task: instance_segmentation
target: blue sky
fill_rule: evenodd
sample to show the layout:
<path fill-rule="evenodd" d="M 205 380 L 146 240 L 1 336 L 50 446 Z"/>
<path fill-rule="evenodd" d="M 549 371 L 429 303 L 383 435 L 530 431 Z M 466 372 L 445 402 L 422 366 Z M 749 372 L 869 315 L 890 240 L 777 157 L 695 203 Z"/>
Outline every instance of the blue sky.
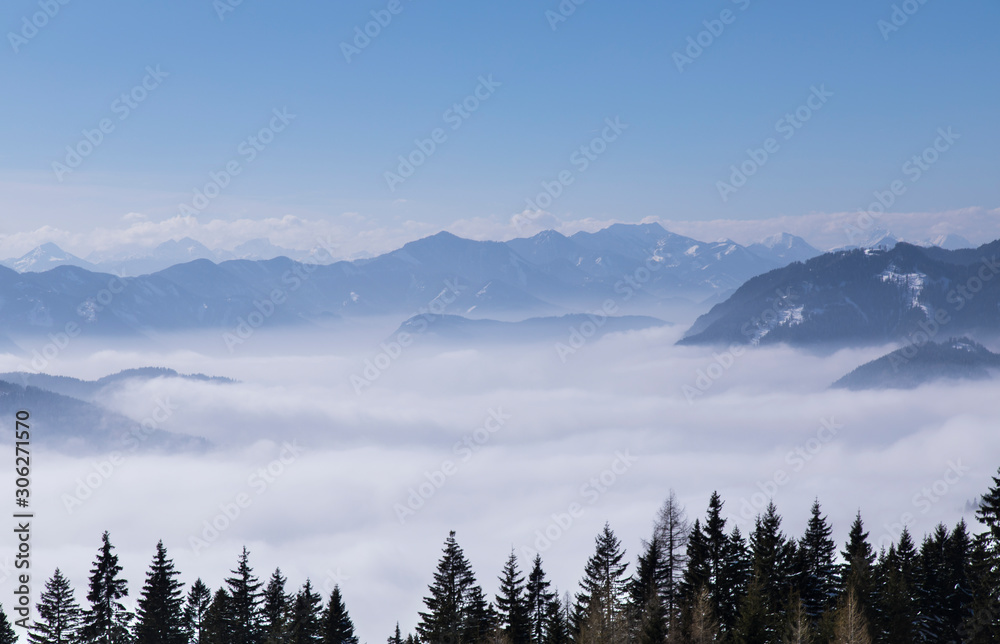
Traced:
<path fill-rule="evenodd" d="M 557 23 L 557 1 L 451 3 L 399 0 L 399 11 L 348 63 L 342 49 L 389 1 L 272 3 L 244 0 L 235 7 L 207 0 L 179 3 L 68 1 L 29 39 L 23 23 L 41 10 L 38 0 L 10 0 L 0 11 L 6 41 L 0 51 L 0 81 L 7 90 L 0 106 L 0 235 L 46 226 L 79 232 L 101 226 L 124 226 L 122 216 L 149 224 L 170 220 L 231 160 L 242 170 L 196 216 L 199 222 L 295 217 L 337 223 L 348 213 L 372 229 L 438 230 L 460 221 L 507 222 L 562 171 L 574 178 L 548 208 L 552 220 L 749 220 L 857 210 L 902 174 L 902 164 L 934 143 L 938 129 L 951 127 L 960 137 L 890 208 L 901 213 L 1000 207 L 996 156 L 1000 9 L 994 1 L 911 0 L 905 22 L 885 37 L 878 22 L 892 20 L 893 2 L 806 3 L 717 0 L 702 3 L 584 2 Z M 771 137 L 779 144 L 745 185 L 722 200 L 718 184 Z M 446 137 L 413 175 L 390 190 L 385 176 L 439 127 Z M 582 173 L 571 161 L 572 153 L 601 134 L 607 117 L 629 125 Z M 274 108 L 296 116 L 250 163 L 238 150 L 241 143 L 268 124 Z M 52 167 L 106 118 L 114 129 L 60 181 Z M 776 133 L 776 122 L 804 104 L 815 86 L 832 95 L 788 140 Z M 474 93 L 482 76 L 500 83 L 456 131 L 443 119 L 447 109 Z M 122 118 L 114 100 L 144 80 L 147 66 L 169 74 Z M 700 33 L 704 49 L 679 70 L 676 59 Z M 719 33 L 709 38 L 707 20 Z"/>

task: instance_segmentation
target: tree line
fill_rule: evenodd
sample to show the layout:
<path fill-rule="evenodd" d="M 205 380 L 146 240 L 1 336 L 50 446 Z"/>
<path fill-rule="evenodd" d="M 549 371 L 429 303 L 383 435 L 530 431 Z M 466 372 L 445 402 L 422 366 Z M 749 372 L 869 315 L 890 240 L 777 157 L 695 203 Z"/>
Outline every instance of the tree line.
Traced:
<path fill-rule="evenodd" d="M 537 553 L 524 569 L 513 550 L 501 570 L 497 595 L 488 599 L 452 531 L 447 538 L 414 632 L 403 638 L 398 623 L 387 644 L 909 644 L 917 642 L 983 644 L 1000 642 L 1000 473 L 979 503 L 976 516 L 981 529 L 973 534 L 963 519 L 951 528 L 940 524 L 917 545 L 905 526 L 896 540 L 876 553 L 859 512 L 841 550 L 831 537 L 833 530 L 816 500 L 804 533 L 797 539 L 786 534 L 773 501 L 756 519 L 747 537 L 736 527 L 728 528 L 720 495 L 712 493 L 705 516 L 690 522 L 672 490 L 660 510 L 649 539 L 643 541 L 633 568 L 610 525 L 605 525 L 585 566 L 577 593 L 560 596 L 545 574 L 541 557 Z M 276 569 L 265 585 L 255 576 L 245 547 L 232 574 L 214 594 L 199 578 L 186 593 L 161 541 L 158 545 L 133 614 L 121 602 L 129 593 L 107 532 L 89 576 L 86 610 L 77 603 L 70 583 L 58 569 L 45 584 L 27 640 L 34 644 L 359 644 L 339 586 L 324 600 L 308 579 L 298 591 L 286 592 L 286 578 Z M 0 608 L 0 644 L 17 641 L 10 623 Z"/>

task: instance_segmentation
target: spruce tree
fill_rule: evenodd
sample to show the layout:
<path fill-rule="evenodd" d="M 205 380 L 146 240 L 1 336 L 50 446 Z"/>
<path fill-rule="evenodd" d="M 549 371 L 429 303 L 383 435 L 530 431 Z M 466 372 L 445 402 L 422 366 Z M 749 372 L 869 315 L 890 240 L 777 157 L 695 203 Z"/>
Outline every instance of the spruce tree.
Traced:
<path fill-rule="evenodd" d="M 28 633 L 28 643 L 33 644 L 76 644 L 79 640 L 79 631 L 81 626 L 82 612 L 74 597 L 74 592 L 68 580 L 57 567 L 52 577 L 45 584 L 45 588 L 36 607 L 37 616 Z"/>
<path fill-rule="evenodd" d="M 652 539 L 646 544 L 643 553 L 639 556 L 635 574 L 629 585 L 629 601 L 633 635 L 633 640 L 639 644 L 660 644 L 666 640 L 668 626 L 666 609 L 663 599 L 665 588 L 667 584 L 666 571 L 662 565 L 663 557 L 662 547 L 658 534 L 654 533 Z"/>
<path fill-rule="evenodd" d="M 754 531 L 750 535 L 750 546 L 753 576 L 765 616 L 766 637 L 770 640 L 778 640 L 781 624 L 793 589 L 792 582 L 792 572 L 796 556 L 796 547 L 794 542 L 788 540 L 781 530 L 781 518 L 775 505 L 771 501 L 763 514 L 756 519 Z"/>
<path fill-rule="evenodd" d="M 320 644 L 324 640 L 323 636 L 322 611 L 323 605 L 321 596 L 313 590 L 311 582 L 308 578 L 301 589 L 297 592 L 292 600 L 288 621 L 288 632 L 287 643 L 292 644 Z"/>
<path fill-rule="evenodd" d="M 335 585 L 322 616 L 323 628 L 323 644 L 358 644 L 358 639 L 355 634 L 354 624 L 345 605 L 339 585 Z M 397 635 L 399 635 L 398 624 L 397 622 Z"/>
<path fill-rule="evenodd" d="M 404 644 L 401 634 L 399 623 L 398 621 L 396 624 L 394 635 L 389 637 L 387 640 L 387 644 Z"/>
<path fill-rule="evenodd" d="M 137 622 L 135 634 L 136 644 L 186 644 L 187 640 L 184 621 L 184 605 L 182 585 L 176 578 L 179 574 L 172 560 L 168 559 L 166 550 L 161 539 L 156 546 L 156 552 L 146 577 L 146 581 L 138 601 Z"/>
<path fill-rule="evenodd" d="M 835 563 L 836 545 L 831 537 L 832 529 L 821 512 L 818 498 L 813 504 L 806 531 L 799 542 L 797 562 L 797 590 L 806 613 L 813 622 L 834 606 L 838 595 Z"/>
<path fill-rule="evenodd" d="M 717 603 L 719 607 L 718 621 L 723 634 L 730 633 L 735 627 L 739 613 L 740 601 L 747 591 L 752 577 L 752 566 L 746 541 L 738 527 L 734 527 L 727 539 L 725 555 L 720 578 L 717 583 Z"/>
<path fill-rule="evenodd" d="M 0 644 L 15 644 L 18 642 L 18 638 L 8 617 L 1 604 L 0 607 Z"/>
<path fill-rule="evenodd" d="M 872 640 L 867 622 L 864 616 L 864 610 L 860 605 L 853 590 L 849 588 L 836 612 L 836 625 L 832 644 L 871 644 Z"/>
<path fill-rule="evenodd" d="M 203 635 L 204 623 L 212 598 L 211 591 L 199 577 L 192 585 L 187 595 L 184 610 L 184 622 L 187 641 L 191 644 L 203 644 Z"/>
<path fill-rule="evenodd" d="M 543 569 L 540 555 L 535 555 L 525 588 L 526 604 L 531 644 L 542 644 L 546 641 L 549 630 L 551 605 L 556 599 L 556 593 L 549 591 L 550 583 L 547 579 Z"/>
<path fill-rule="evenodd" d="M 447 539 L 432 583 L 429 587 L 430 594 L 423 600 L 427 610 L 419 613 L 420 621 L 417 627 L 418 637 L 430 643 L 453 644 L 470 644 L 485 636 L 490 631 L 488 609 L 481 589 L 477 584 L 470 565 L 455 538 L 455 532 L 451 531 Z"/>
<path fill-rule="evenodd" d="M 881 577 L 885 580 L 879 605 L 881 629 L 885 642 L 908 642 L 916 640 L 915 622 L 917 617 L 915 569 L 917 554 L 908 529 L 904 528 L 897 544 L 891 545 L 888 552 L 880 561 Z"/>
<path fill-rule="evenodd" d="M 108 532 L 103 532 L 101 548 L 92 568 L 87 598 L 91 607 L 85 611 L 81 635 L 90 644 L 127 644 L 131 637 L 129 626 L 133 616 L 120 600 L 128 595 L 127 582 L 119 576 L 123 568 L 118 563 L 118 557 L 113 551 Z"/>
<path fill-rule="evenodd" d="M 875 626 L 877 619 L 877 585 L 875 565 L 876 556 L 869 540 L 869 533 L 864 530 L 864 525 L 859 510 L 852 525 L 845 549 L 841 554 L 844 562 L 841 573 L 842 585 L 842 592 L 854 591 L 859 604 L 864 608 L 866 620 L 870 626 Z"/>
<path fill-rule="evenodd" d="M 690 627 L 688 633 L 688 643 L 693 644 L 713 644 L 719 640 L 720 636 L 718 624 L 712 611 L 712 602 L 707 589 L 703 587 L 698 593 L 691 607 Z"/>
<path fill-rule="evenodd" d="M 588 559 L 581 584 L 581 591 L 577 594 L 574 612 L 574 628 L 578 634 L 587 633 L 593 638 L 604 641 L 620 641 L 624 639 L 627 628 L 626 595 L 628 580 L 626 576 L 627 563 L 623 563 L 625 552 L 607 522 L 601 533 L 595 540 L 595 553 Z"/>
<path fill-rule="evenodd" d="M 496 596 L 495 601 L 497 622 L 496 626 L 506 635 L 511 644 L 529 644 L 531 627 L 525 589 L 524 579 L 518 567 L 516 556 L 512 550 L 509 556 L 499 579 L 500 583 L 499 592 Z"/>
<path fill-rule="evenodd" d="M 202 626 L 202 644 L 230 644 L 232 640 L 232 613 L 231 598 L 229 594 L 224 588 L 220 588 L 216 592 L 208 609 L 205 614 Z"/>
<path fill-rule="evenodd" d="M 262 601 L 262 618 L 263 640 L 264 644 L 281 644 L 287 640 L 287 621 L 290 605 L 290 599 L 285 589 L 286 579 L 282 574 L 279 567 L 272 574 L 264 591 Z"/>
<path fill-rule="evenodd" d="M 225 580 L 228 587 L 229 601 L 229 625 L 231 640 L 230 644 L 260 644 L 262 638 L 261 611 L 262 596 L 261 589 L 262 585 L 257 577 L 253 575 L 253 571 L 249 564 L 249 552 L 245 546 L 238 560 L 237 568 L 231 571 L 233 576 Z"/>

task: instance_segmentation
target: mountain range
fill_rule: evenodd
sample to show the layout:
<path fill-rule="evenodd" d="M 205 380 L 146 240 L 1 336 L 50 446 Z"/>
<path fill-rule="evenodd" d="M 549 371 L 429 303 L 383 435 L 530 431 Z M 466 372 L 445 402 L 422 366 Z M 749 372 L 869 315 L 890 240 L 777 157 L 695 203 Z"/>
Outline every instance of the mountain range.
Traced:
<path fill-rule="evenodd" d="M 88 333 L 121 335 L 206 329 L 233 330 L 271 324 L 328 323 L 351 317 L 394 315 L 404 319 L 428 310 L 475 318 L 520 319 L 597 310 L 610 299 L 618 305 L 618 314 L 655 313 L 672 303 L 693 306 L 707 298 L 724 296 L 753 276 L 786 264 L 788 257 L 818 253 L 799 238 L 783 234 L 757 246 L 754 251 L 730 241 L 706 243 L 668 232 L 657 224 L 617 224 L 597 232 L 580 232 L 568 237 L 550 230 L 528 238 L 503 242 L 467 240 L 444 232 L 416 241 L 378 257 L 323 265 L 300 262 L 284 257 L 262 260 L 229 260 L 217 263 L 197 256 L 204 253 L 204 246 L 178 242 L 164 249 L 165 256 L 195 259 L 135 277 L 120 277 L 69 264 L 74 259 L 49 247 L 50 261 L 37 253 L 18 266 L 63 263 L 50 271 L 21 273 L 0 267 L 0 330 L 14 337 L 59 331 L 74 323 Z"/>
<path fill-rule="evenodd" d="M 211 446 L 205 439 L 164 430 L 150 419 L 170 418 L 169 403 L 156 403 L 167 407 L 150 410 L 151 418 L 140 422 L 104 407 L 100 402 L 102 395 L 131 381 L 167 377 L 193 379 L 222 383 L 233 382 L 224 378 L 212 378 L 202 375 L 186 376 L 169 369 L 156 368 L 126 370 L 93 382 L 67 377 L 17 372 L 0 374 L 0 417 L 6 425 L 13 426 L 16 412 L 23 409 L 31 410 L 29 425 L 32 429 L 32 443 L 49 449 L 74 454 L 106 453 L 113 450 L 125 454 L 135 451 L 165 451 L 200 450 Z"/>
<path fill-rule="evenodd" d="M 927 248 L 901 243 L 890 249 L 858 249 L 825 254 L 802 263 L 794 263 L 748 280 L 733 295 L 698 318 L 680 342 L 686 344 L 731 343 L 749 344 L 784 343 L 794 345 L 867 344 L 935 338 L 939 333 L 993 335 L 1000 329 L 1000 240 L 975 249 L 949 250 L 935 247 Z"/>
<path fill-rule="evenodd" d="M 957 380 L 966 379 L 979 380 L 992 378 L 1000 368 L 1000 354 L 993 353 L 982 345 L 966 337 L 960 337 L 941 342 L 930 342 L 920 345 L 907 345 L 875 360 L 860 366 L 834 383 L 833 387 L 855 390 L 896 388 L 908 389 L 939 380 Z"/>

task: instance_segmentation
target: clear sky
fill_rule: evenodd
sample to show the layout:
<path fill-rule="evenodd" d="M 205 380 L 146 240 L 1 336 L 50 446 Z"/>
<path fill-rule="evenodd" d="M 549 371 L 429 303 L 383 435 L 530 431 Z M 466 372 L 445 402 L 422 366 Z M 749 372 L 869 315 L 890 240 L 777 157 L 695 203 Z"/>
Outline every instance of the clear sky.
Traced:
<path fill-rule="evenodd" d="M 555 220 L 741 220 L 857 210 L 899 178 L 908 187 L 889 210 L 923 213 L 1000 206 L 997 170 L 1000 42 L 1000 6 L 989 0 L 912 0 L 894 3 L 870 0 L 820 3 L 714 0 L 707 2 L 562 1 L 540 1 L 431 2 L 426 0 L 276 3 L 259 0 L 192 0 L 176 3 L 62 0 L 41 1 L 7 0 L 0 10 L 5 43 L 0 48 L 0 136 L 0 235 L 10 235 L 47 226 L 68 231 L 155 224 L 186 214 L 203 223 L 293 216 L 314 222 L 364 221 L 352 230 L 453 228 L 489 236 L 564 172 L 569 181 L 546 209 Z M 406 178 L 397 157 L 411 154 L 440 128 L 433 152 Z M 915 180 L 903 165 L 937 141 L 943 149 Z M 240 173 L 218 179 L 220 196 L 198 204 L 194 195 L 234 161 Z M 754 172 L 744 185 L 734 186 L 731 166 L 746 163 Z M 273 124 L 282 131 L 264 134 L 251 161 L 247 139 Z M 101 128 L 110 130 L 90 149 L 83 132 Z M 474 112 L 452 108 L 478 91 Z M 940 144 L 938 130 L 951 128 L 959 138 Z M 795 128 L 779 121 L 801 107 Z M 628 126 L 623 131 L 607 129 L 606 118 Z M 272 122 L 276 108 L 295 117 Z M 591 145 L 586 167 L 577 151 Z"/>

